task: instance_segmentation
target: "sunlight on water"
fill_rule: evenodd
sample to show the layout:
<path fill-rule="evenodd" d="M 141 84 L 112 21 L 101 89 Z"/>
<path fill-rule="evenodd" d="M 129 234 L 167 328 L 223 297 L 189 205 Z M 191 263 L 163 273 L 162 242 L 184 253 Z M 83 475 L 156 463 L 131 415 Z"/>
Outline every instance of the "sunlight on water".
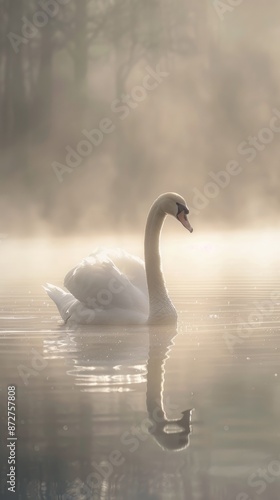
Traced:
<path fill-rule="evenodd" d="M 163 265 L 169 290 L 179 315 L 178 329 L 150 327 L 113 327 L 83 326 L 78 329 L 58 325 L 59 312 L 40 286 L 47 281 L 61 286 L 66 272 L 101 243 L 110 246 L 118 245 L 141 256 L 143 252 L 141 239 L 127 237 L 90 240 L 3 241 L 1 245 L 1 303 L 0 308 L 1 400 L 3 436 L 6 440 L 6 393 L 8 385 L 15 385 L 17 395 L 18 489 L 29 498 L 73 499 L 169 499 L 234 500 L 243 493 L 254 499 L 258 489 L 250 476 L 261 468 L 267 471 L 270 481 L 264 482 L 268 499 L 276 499 L 279 491 L 279 475 L 273 473 L 272 463 L 279 463 L 280 372 L 279 368 L 280 284 L 279 234 L 264 230 L 256 233 L 182 234 L 163 232 L 161 244 Z M 2 448 L 1 499 L 6 491 L 7 452 Z"/>

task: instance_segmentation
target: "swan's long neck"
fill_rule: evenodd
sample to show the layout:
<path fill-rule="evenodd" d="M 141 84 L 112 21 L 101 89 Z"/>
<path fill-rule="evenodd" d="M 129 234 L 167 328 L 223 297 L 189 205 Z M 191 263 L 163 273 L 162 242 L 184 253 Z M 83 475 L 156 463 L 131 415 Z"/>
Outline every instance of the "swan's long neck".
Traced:
<path fill-rule="evenodd" d="M 161 230 L 166 216 L 166 213 L 162 210 L 157 201 L 156 201 L 151 208 L 148 216 L 145 233 L 145 261 L 149 298 L 150 308 L 149 323 L 159 323 L 168 321 L 172 323 L 176 322 L 177 318 L 176 311 L 168 295 L 161 268 L 161 262 L 159 250 L 159 242 Z"/>

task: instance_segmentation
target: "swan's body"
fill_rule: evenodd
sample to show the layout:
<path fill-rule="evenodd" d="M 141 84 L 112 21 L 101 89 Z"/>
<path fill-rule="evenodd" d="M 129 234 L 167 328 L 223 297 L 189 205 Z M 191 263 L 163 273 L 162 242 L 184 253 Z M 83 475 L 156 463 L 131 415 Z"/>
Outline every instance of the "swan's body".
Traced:
<path fill-rule="evenodd" d="M 44 287 L 48 294 L 56 304 L 62 318 L 65 322 L 69 320 L 77 324 L 144 324 L 175 323 L 177 319 L 177 313 L 168 295 L 160 266 L 159 239 L 162 226 L 167 213 L 176 217 L 190 232 L 193 232 L 186 215 L 189 211 L 183 198 L 174 193 L 166 193 L 158 198 L 151 207 L 147 221 L 145 235 L 145 267 L 143 261 L 121 250 L 111 251 L 99 250 L 89 256 L 67 274 L 63 282 L 68 292 L 49 284 Z"/>

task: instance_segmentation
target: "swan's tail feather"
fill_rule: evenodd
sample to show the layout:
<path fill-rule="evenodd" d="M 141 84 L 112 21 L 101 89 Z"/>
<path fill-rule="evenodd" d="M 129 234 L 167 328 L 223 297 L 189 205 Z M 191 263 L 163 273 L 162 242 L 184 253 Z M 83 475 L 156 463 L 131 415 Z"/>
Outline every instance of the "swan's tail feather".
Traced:
<path fill-rule="evenodd" d="M 77 301 L 73 296 L 73 295 L 56 286 L 46 283 L 46 285 L 43 285 L 43 288 L 56 305 L 59 312 L 63 320 L 66 322 L 69 317 L 69 310 L 72 305 Z"/>

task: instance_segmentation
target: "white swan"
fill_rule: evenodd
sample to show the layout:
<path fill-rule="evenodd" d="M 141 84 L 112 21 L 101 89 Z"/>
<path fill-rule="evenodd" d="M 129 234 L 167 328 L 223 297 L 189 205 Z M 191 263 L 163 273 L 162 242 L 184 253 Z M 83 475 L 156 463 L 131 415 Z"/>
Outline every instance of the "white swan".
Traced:
<path fill-rule="evenodd" d="M 139 259 L 121 250 L 111 251 L 100 250 L 90 255 L 66 275 L 64 283 L 69 293 L 53 285 L 47 284 L 44 288 L 55 303 L 64 322 L 68 321 L 78 324 L 120 324 L 124 325 L 135 324 L 172 324 L 177 322 L 177 313 L 168 295 L 161 269 L 159 249 L 159 237 L 164 220 L 167 214 L 174 216 L 191 232 L 193 231 L 187 217 L 189 210 L 184 199 L 176 193 L 165 193 L 157 198 L 151 208 L 147 220 L 145 232 L 145 264 Z"/>

